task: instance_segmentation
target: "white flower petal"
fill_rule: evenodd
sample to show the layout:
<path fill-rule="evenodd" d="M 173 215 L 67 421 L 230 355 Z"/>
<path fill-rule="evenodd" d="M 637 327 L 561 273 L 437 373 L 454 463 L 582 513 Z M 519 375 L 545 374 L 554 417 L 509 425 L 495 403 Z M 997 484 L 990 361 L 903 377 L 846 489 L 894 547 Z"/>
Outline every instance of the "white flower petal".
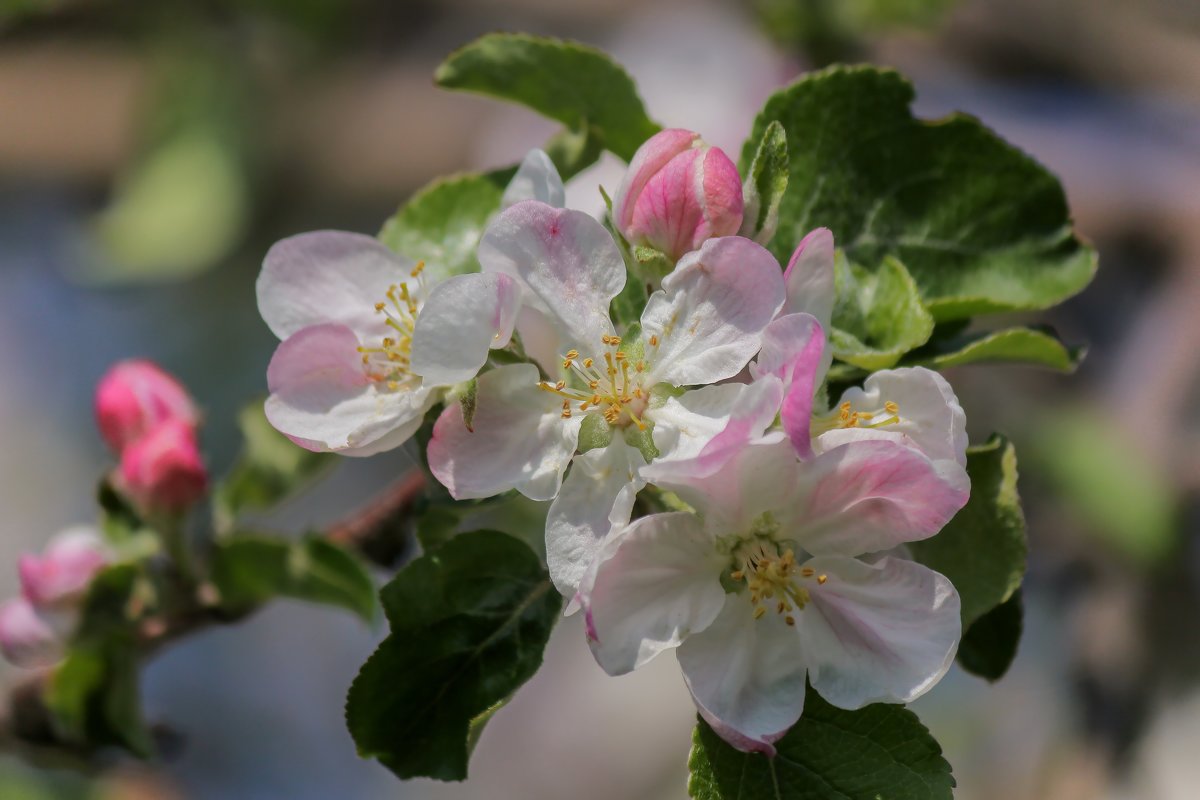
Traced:
<path fill-rule="evenodd" d="M 701 714 L 717 733 L 737 749 L 774 755 L 774 745 L 801 716 L 806 690 L 806 669 L 797 629 L 785 625 L 784 616 L 771 612 L 756 620 L 747 593 L 728 595 L 722 612 L 708 628 L 689 637 L 676 651 L 688 687 Z"/>
<path fill-rule="evenodd" d="M 394 390 L 369 379 L 363 371 L 357 335 L 346 326 L 331 323 L 307 327 L 285 339 L 277 348 L 268 367 L 267 376 L 270 395 L 265 405 L 266 416 L 272 425 L 299 444 L 313 450 L 341 452 L 348 455 L 363 455 L 376 452 L 383 438 L 397 447 L 418 427 L 423 416 L 434 400 L 429 390 L 409 382 Z M 395 441 L 398 432 L 409 432 L 399 441 Z"/>
<path fill-rule="evenodd" d="M 536 201 L 524 201 L 502 212 L 483 234 L 477 254 L 484 271 L 502 273 L 518 278 L 523 284 L 534 308 L 542 311 L 558 333 L 564 345 L 588 353 L 601 352 L 603 337 L 614 333 L 608 313 L 609 305 L 625 284 L 625 264 L 616 243 L 600 223 L 583 212 L 558 209 Z"/>
<path fill-rule="evenodd" d="M 720 573 L 729 560 L 717 552 L 714 543 L 693 514 L 679 512 L 644 516 L 606 542 L 580 589 L 592 650 L 600 666 L 614 676 L 636 669 L 664 650 L 678 646 L 689 634 L 705 629 L 717 616 L 725 602 L 725 593 L 720 583 Z"/>
<path fill-rule="evenodd" d="M 448 406 L 437 419 L 427 453 L 431 471 L 456 499 L 485 498 L 514 488 L 532 500 L 549 500 L 558 493 L 564 472 L 576 447 L 582 417 L 578 414 L 569 419 L 561 419 L 561 404 L 556 395 L 539 388 L 539 372 L 533 364 L 519 364 L 497 368 L 478 377 L 475 412 L 471 431 L 466 428 L 459 403 Z"/>
<path fill-rule="evenodd" d="M 822 453 L 801 465 L 790 517 L 785 522 L 791 536 L 810 553 L 854 556 L 892 548 L 899 544 L 928 538 L 940 530 L 968 500 L 969 490 L 960 480 L 948 480 L 942 465 L 963 472 L 954 462 L 933 462 L 918 451 L 889 441 L 858 441 Z"/>
<path fill-rule="evenodd" d="M 768 376 L 751 384 L 727 384 L 711 385 L 686 392 L 678 398 L 670 397 L 663 406 L 647 410 L 645 417 L 654 423 L 653 438 L 660 455 L 655 461 L 691 462 L 694 468 L 690 474 L 701 476 L 710 474 L 721 467 L 739 449 L 751 440 L 760 437 L 774 420 L 782 398 L 782 385 L 775 377 Z M 684 473 L 680 463 L 670 472 L 675 479 L 680 479 Z"/>
<path fill-rule="evenodd" d="M 598 448 L 576 456 L 561 489 L 550 508 L 546 520 L 546 557 L 550 575 L 556 587 L 568 599 L 574 598 L 580 583 L 605 537 L 628 524 L 636 494 L 646 484 L 636 473 L 647 462 L 638 450 L 626 444 L 620 436 L 615 436 L 607 448 Z"/>
<path fill-rule="evenodd" d="M 932 687 L 945 673 L 954 659 L 961 634 L 959 594 L 947 578 L 915 562 L 887 557 L 871 565 L 852 558 L 832 556 L 811 559 L 806 565 L 827 578 L 823 585 L 809 584 L 812 601 L 797 616 L 812 685 L 827 701 L 840 708 L 855 709 L 874 702 L 909 703 Z"/>
<path fill-rule="evenodd" d="M 502 196 L 501 208 L 506 209 L 524 200 L 536 200 L 557 208 L 565 207 L 565 189 L 560 176 L 553 162 L 545 152 L 539 149 L 533 149 L 526 155 Z"/>
<path fill-rule="evenodd" d="M 832 233 L 826 228 L 817 228 L 806 235 L 792 255 L 784 274 L 787 296 L 782 314 L 808 313 L 814 316 L 825 330 L 829 331 L 835 298 L 834 241 Z"/>
<path fill-rule="evenodd" d="M 768 251 L 750 240 L 734 236 L 707 240 L 699 249 L 683 256 L 674 270 L 662 280 L 662 289 L 651 296 L 641 317 L 644 342 L 655 336 L 658 345 L 645 347 L 650 384 L 664 381 L 675 386 L 710 384 L 737 375 L 759 349 L 762 332 L 784 302 L 783 284 L 778 264 Z"/>
<path fill-rule="evenodd" d="M 356 233 L 336 231 L 318 231 L 293 236 L 277 242 L 268 252 L 256 284 L 259 312 L 276 337 L 284 339 L 307 326 L 329 322 L 342 323 L 367 339 L 382 338 L 388 330 L 375 310 L 376 303 L 384 300 L 389 286 L 409 280 L 413 261 L 396 254 L 372 237 Z"/>
<path fill-rule="evenodd" d="M 709 529 L 722 535 L 747 532 L 764 512 L 790 512 L 793 507 L 799 466 L 790 443 L 782 433 L 773 433 L 739 448 L 716 471 L 706 474 L 690 461 L 656 460 L 641 471 L 647 481 L 676 493 L 686 502 L 703 514 Z"/>
<path fill-rule="evenodd" d="M 474 273 L 451 277 L 437 285 L 430 293 L 416 320 L 411 349 L 411 370 L 422 377 L 426 386 L 448 386 L 472 379 L 487 360 L 489 349 L 506 346 L 510 340 L 520 306 L 521 290 L 516 280 L 507 275 Z"/>
<path fill-rule="evenodd" d="M 873 430 L 887 438 L 892 438 L 916 447 L 934 460 L 949 459 L 965 467 L 967 442 L 966 417 L 951 386 L 939 373 L 928 369 L 917 367 L 878 371 L 867 377 L 862 388 L 852 387 L 842 395 L 841 402 L 851 402 L 853 409 L 880 410 L 888 400 L 897 404 L 899 422 Z M 856 428 L 827 431 L 817 438 L 816 448 L 827 450 L 846 442 L 861 439 L 852 433 Z"/>

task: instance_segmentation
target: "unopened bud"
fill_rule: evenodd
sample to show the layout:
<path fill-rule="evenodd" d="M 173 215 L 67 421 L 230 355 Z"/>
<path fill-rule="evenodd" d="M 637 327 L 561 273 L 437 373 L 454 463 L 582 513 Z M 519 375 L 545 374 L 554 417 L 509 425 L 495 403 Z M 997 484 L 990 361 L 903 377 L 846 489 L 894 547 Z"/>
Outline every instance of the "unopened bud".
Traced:
<path fill-rule="evenodd" d="M 737 234 L 743 220 L 743 197 L 741 180 L 735 165 L 722 150 L 708 145 L 695 133 L 680 129 L 667 129 L 645 141 L 634 156 L 615 199 L 613 213 L 617 228 L 633 244 L 645 245 L 663 251 L 673 262 L 686 253 L 697 249 L 706 239 Z"/>
<path fill-rule="evenodd" d="M 122 489 L 143 509 L 154 511 L 183 512 L 202 497 L 207 486 L 207 473 L 197 446 L 194 428 L 183 420 L 173 419 L 162 423 L 126 448 L 122 454 L 119 469 L 119 482 Z"/>
<path fill-rule="evenodd" d="M 95 413 L 101 434 L 112 449 L 119 454 L 129 445 L 166 420 L 177 419 L 194 426 L 198 420 L 198 414 L 188 393 L 176 379 L 148 360 L 134 359 L 120 362 L 112 367 L 97 385 L 95 397 Z"/>
<path fill-rule="evenodd" d="M 0 606 L 0 652 L 10 663 L 23 668 L 37 668 L 51 666 L 62 657 L 63 649 L 62 642 L 53 627 L 43 618 L 29 601 L 21 597 L 12 599 Z"/>
<path fill-rule="evenodd" d="M 23 596 L 38 609 L 61 609 L 79 605 L 93 576 L 109 562 L 109 552 L 96 530 L 83 526 L 68 529 L 51 540 L 41 554 L 25 554 L 20 557 L 18 566 Z"/>

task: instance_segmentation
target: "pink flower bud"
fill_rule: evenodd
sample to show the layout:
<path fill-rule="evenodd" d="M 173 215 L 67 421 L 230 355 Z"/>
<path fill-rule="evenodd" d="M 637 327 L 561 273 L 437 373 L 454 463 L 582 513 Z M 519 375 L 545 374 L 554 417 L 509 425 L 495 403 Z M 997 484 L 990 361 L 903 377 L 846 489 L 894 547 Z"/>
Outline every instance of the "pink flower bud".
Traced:
<path fill-rule="evenodd" d="M 91 528 L 83 526 L 67 530 L 52 539 L 40 555 L 26 554 L 20 557 L 18 567 L 24 599 L 39 609 L 60 609 L 77 605 L 82 599 L 93 576 L 109 562 L 109 553 L 100 536 Z"/>
<path fill-rule="evenodd" d="M 207 484 L 207 473 L 199 452 L 193 427 L 182 419 L 171 419 L 161 423 L 147 434 L 126 447 L 121 456 L 119 468 L 119 480 L 121 487 L 142 508 L 153 511 L 180 512 L 186 510 L 204 494 Z"/>
<path fill-rule="evenodd" d="M 29 601 L 23 598 L 15 598 L 0 606 L 0 651 L 9 662 L 19 667 L 34 668 L 51 666 L 62 657 L 62 644 L 56 631 L 38 612 Z"/>
<path fill-rule="evenodd" d="M 180 419 L 191 425 L 196 425 L 198 415 L 190 396 L 178 381 L 148 360 L 134 359 L 119 362 L 108 371 L 98 384 L 95 396 L 95 413 L 101 434 L 112 449 L 119 454 L 131 443 L 165 420 Z"/>
<path fill-rule="evenodd" d="M 647 245 L 663 252 L 674 261 L 685 253 L 697 249 L 706 239 L 737 234 L 743 219 L 742 183 L 736 167 L 722 150 L 705 144 L 698 134 L 683 129 L 669 129 L 660 132 L 645 142 L 634 155 L 614 202 L 614 218 L 617 227 L 630 243 Z"/>

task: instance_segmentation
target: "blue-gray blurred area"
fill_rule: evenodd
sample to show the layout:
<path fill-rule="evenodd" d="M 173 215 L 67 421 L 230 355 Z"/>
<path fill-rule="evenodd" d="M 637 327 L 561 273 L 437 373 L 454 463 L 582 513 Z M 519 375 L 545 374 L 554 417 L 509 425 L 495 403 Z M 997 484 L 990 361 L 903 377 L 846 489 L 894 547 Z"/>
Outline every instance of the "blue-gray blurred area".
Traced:
<path fill-rule="evenodd" d="M 964 367 L 950 373 L 978 442 L 1000 429 L 1016 441 L 1031 539 L 1025 638 L 1010 674 L 994 686 L 956 670 L 915 708 L 943 743 L 966 800 L 1125 798 L 1190 800 L 1200 782 L 1200 655 L 1196 487 L 1200 486 L 1197 373 L 1200 363 L 1200 7 L 1189 0 L 761 0 L 755 2 L 274 0 L 126 3 L 115 0 L 0 0 L 0 509 L 0 595 L 16 591 L 15 558 L 70 523 L 93 518 L 92 486 L 111 464 L 91 421 L 91 387 L 113 360 L 150 356 L 181 377 L 205 408 L 204 448 L 215 472 L 228 466 L 237 448 L 234 413 L 261 392 L 273 341 L 256 314 L 252 285 L 269 243 L 297 231 L 329 227 L 371 232 L 417 187 L 440 173 L 513 162 L 555 129 L 521 110 L 435 90 L 430 77 L 440 57 L 483 31 L 518 29 L 582 39 L 608 49 L 634 73 L 653 116 L 737 152 L 763 99 L 802 70 L 834 60 L 867 60 L 896 66 L 916 80 L 922 116 L 967 110 L 1061 175 L 1081 230 L 1102 252 L 1094 286 L 1056 311 L 1021 318 L 1054 324 L 1068 341 L 1092 344 L 1087 362 L 1073 377 L 1019 368 Z M 171 730 L 173 747 L 152 765 L 119 761 L 99 776 L 0 760 L 0 797 L 321 799 L 332 798 L 683 798 L 693 711 L 670 655 L 633 676 L 609 679 L 591 662 L 577 618 L 558 626 L 543 670 L 486 729 L 465 784 L 399 783 L 379 765 L 358 760 L 340 717 L 345 689 L 381 633 L 335 611 L 284 601 L 242 623 L 178 642 L 150 663 L 143 683 L 146 712 Z M 289 535 L 339 519 L 408 468 L 407 456 L 398 454 L 345 464 L 313 493 L 263 522 Z M 570 187 L 571 205 L 598 209 L 597 181 L 614 188 L 621 166 L 607 158 Z"/>

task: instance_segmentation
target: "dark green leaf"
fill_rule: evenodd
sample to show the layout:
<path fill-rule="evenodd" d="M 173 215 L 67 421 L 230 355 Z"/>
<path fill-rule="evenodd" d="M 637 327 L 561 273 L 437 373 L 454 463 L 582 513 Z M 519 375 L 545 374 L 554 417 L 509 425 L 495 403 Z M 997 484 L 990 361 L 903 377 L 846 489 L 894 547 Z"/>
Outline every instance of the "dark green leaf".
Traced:
<path fill-rule="evenodd" d="M 491 218 L 499 209 L 502 193 L 511 175 L 510 171 L 502 175 L 463 174 L 436 180 L 417 192 L 386 222 L 379 234 L 379 239 L 392 250 L 414 261 L 423 261 L 438 273 L 459 274 L 479 270 L 475 252 L 479 239 Z"/>
<path fill-rule="evenodd" d="M 270 537 L 238 535 L 217 542 L 210 568 L 210 579 L 218 592 L 222 607 L 233 613 L 245 612 L 278 596 L 288 597 L 346 608 L 369 622 L 374 618 L 376 608 L 374 583 L 359 558 L 322 537 L 310 537 L 296 542 Z"/>
<path fill-rule="evenodd" d="M 743 223 L 739 235 L 753 239 L 762 244 L 769 242 L 778 226 L 779 208 L 788 184 L 788 162 L 787 139 L 783 127 L 776 121 L 767 126 L 756 151 L 744 181 L 744 212 Z"/>
<path fill-rule="evenodd" d="M 836 261 L 837 300 L 833 314 L 833 330 L 830 338 L 834 354 L 840 360 L 869 371 L 891 367 L 906 353 L 927 341 L 934 327 L 932 318 L 922 305 L 917 288 L 904 266 L 896 259 L 886 258 L 880 267 L 873 271 L 847 262 L 840 254 Z"/>
<path fill-rule="evenodd" d="M 550 118 L 563 123 L 572 131 L 588 131 L 610 151 L 628 162 L 643 142 L 658 131 L 659 127 L 647 117 L 643 104 L 629 75 L 605 53 L 579 43 L 524 34 L 493 33 L 484 36 L 454 52 L 439 67 L 434 78 L 440 86 L 476 92 L 522 104 Z"/>
<path fill-rule="evenodd" d="M 932 538 L 909 545 L 916 559 L 950 579 L 960 594 L 964 632 L 977 619 L 1009 598 L 1019 587 L 1026 567 L 1027 545 L 1025 523 L 1017 487 L 1017 464 L 1014 446 L 1002 436 L 994 435 L 986 444 L 968 450 L 967 467 L 971 482 L 971 499 L 941 532 Z"/>
<path fill-rule="evenodd" d="M 214 489 L 214 515 L 216 528 L 224 533 L 230 530 L 239 515 L 243 512 L 270 508 L 306 484 L 335 462 L 336 457 L 330 454 L 315 453 L 299 447 L 273 428 L 266 418 L 260 401 L 249 405 L 240 412 L 238 421 L 244 440 L 242 453 L 231 471 Z"/>
<path fill-rule="evenodd" d="M 1041 365 L 1066 372 L 1073 372 L 1086 354 L 1086 347 L 1067 347 L 1050 327 L 1021 327 L 1003 330 L 961 335 L 931 341 L 928 345 L 905 358 L 905 363 L 941 369 L 972 363 L 997 362 L 1012 362 Z"/>
<path fill-rule="evenodd" d="M 1047 308 L 1080 291 L 1092 279 L 1096 266 L 1095 252 L 1074 235 L 1062 187 L 1052 174 L 971 118 L 960 114 L 933 122 L 914 119 L 909 108 L 914 96 L 912 86 L 896 72 L 872 67 L 836 67 L 807 75 L 771 97 L 757 119 L 741 156 L 745 167 L 770 123 L 779 120 L 787 134 L 790 176 L 772 249 L 782 261 L 804 234 L 819 226 L 829 226 L 853 263 L 871 266 L 882 264 L 886 255 L 896 256 L 913 276 L 926 306 L 937 319 L 961 318 L 985 312 Z"/>
<path fill-rule="evenodd" d="M 561 599 L 536 555 L 520 541 L 495 531 L 478 531 L 459 535 L 405 567 L 380 593 L 392 632 L 363 667 L 350 690 L 346 707 L 347 724 L 362 757 L 374 757 L 402 778 L 425 776 L 447 781 L 466 778 L 472 723 L 506 698 L 533 675 L 542 662 L 542 652 L 561 607 Z"/>
<path fill-rule="evenodd" d="M 1018 588 L 1006 601 L 980 617 L 965 631 L 956 657 L 963 668 L 990 681 L 996 681 L 1006 673 L 1016 656 L 1023 625 L 1023 606 L 1021 592 Z"/>
<path fill-rule="evenodd" d="M 810 687 L 801 719 L 776 745 L 777 755 L 772 759 L 760 754 L 743 753 L 726 743 L 702 720 L 695 730 L 690 758 L 689 796 L 698 800 L 918 800 L 950 800 L 955 782 L 939 745 L 912 712 L 899 705 L 874 704 L 853 712 L 838 709 L 825 702 Z"/>

